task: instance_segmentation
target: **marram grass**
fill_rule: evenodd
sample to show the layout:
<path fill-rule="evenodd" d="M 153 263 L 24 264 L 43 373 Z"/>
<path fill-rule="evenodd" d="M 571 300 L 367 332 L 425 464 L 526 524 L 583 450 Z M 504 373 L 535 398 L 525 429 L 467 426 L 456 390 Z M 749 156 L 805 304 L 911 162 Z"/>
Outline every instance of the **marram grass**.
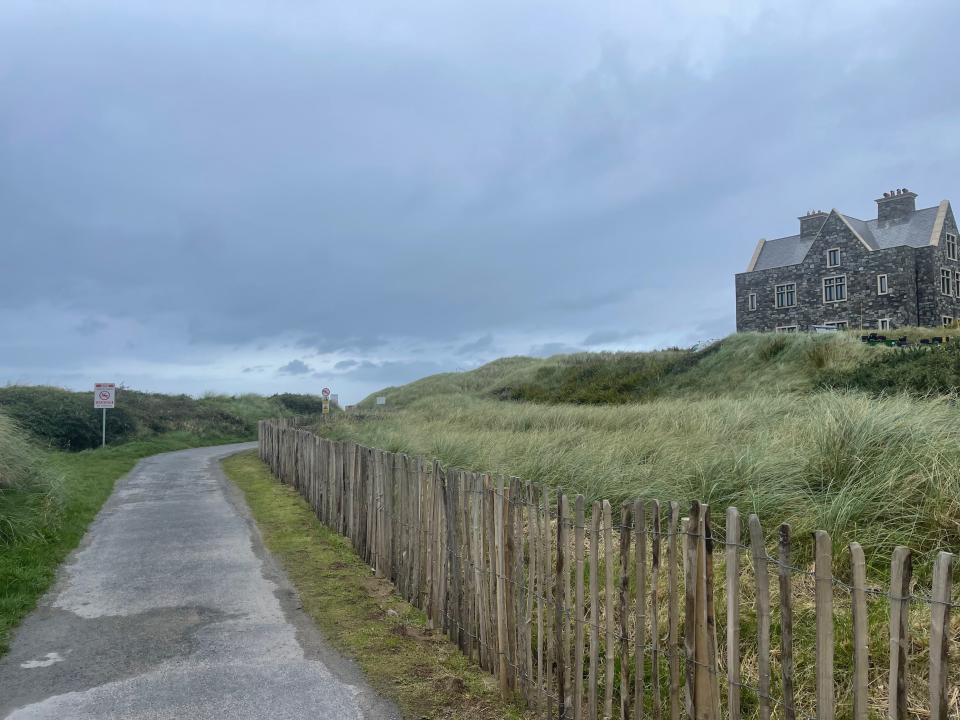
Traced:
<path fill-rule="evenodd" d="M 323 435 L 396 451 L 436 458 L 446 466 L 510 475 L 584 494 L 588 503 L 604 498 L 617 502 L 640 496 L 687 503 L 696 498 L 711 505 L 717 525 L 727 505 L 736 505 L 744 516 L 755 511 L 771 532 L 781 521 L 792 524 L 795 537 L 817 529 L 828 530 L 838 546 L 855 539 L 863 545 L 868 556 L 887 558 L 893 546 L 901 543 L 930 556 L 937 549 L 960 551 L 960 411 L 953 396 L 919 399 L 904 395 L 876 397 L 856 392 L 823 391 L 807 394 L 773 394 L 707 399 L 664 399 L 642 404 L 607 406 L 544 405 L 504 402 L 460 396 L 426 398 L 376 420 L 335 422 L 319 428 Z"/>

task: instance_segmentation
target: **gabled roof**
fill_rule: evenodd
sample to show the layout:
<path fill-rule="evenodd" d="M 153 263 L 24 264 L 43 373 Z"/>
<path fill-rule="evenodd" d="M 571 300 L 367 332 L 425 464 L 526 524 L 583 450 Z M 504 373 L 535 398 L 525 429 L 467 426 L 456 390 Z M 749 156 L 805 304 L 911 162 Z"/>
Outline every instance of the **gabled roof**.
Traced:
<path fill-rule="evenodd" d="M 881 226 L 878 220 L 865 221 L 845 215 L 840 215 L 870 250 L 878 250 L 901 246 L 921 247 L 933 244 L 938 240 L 939 233 L 933 233 L 941 210 L 945 205 L 945 201 L 938 206 L 917 210 L 901 222 Z M 802 262 L 814 241 L 816 236 L 801 240 L 799 234 L 765 241 L 753 267 L 755 271 L 798 264 Z"/>

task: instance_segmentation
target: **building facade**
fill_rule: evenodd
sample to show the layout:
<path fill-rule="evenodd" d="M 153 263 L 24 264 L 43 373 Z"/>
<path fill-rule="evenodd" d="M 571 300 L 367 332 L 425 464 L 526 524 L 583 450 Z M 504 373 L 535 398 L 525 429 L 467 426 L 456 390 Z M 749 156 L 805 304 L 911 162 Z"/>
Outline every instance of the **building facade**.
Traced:
<path fill-rule="evenodd" d="M 886 192 L 877 202 L 877 219 L 865 221 L 841 214 L 835 209 L 828 212 L 816 211 L 800 217 L 799 234 L 772 240 L 759 240 L 746 272 L 735 275 L 737 331 L 802 331 L 825 325 L 845 329 L 884 331 L 907 325 L 938 326 L 960 321 L 960 260 L 956 222 L 948 201 L 944 200 L 937 206 L 916 210 L 916 194 L 904 189 Z"/>

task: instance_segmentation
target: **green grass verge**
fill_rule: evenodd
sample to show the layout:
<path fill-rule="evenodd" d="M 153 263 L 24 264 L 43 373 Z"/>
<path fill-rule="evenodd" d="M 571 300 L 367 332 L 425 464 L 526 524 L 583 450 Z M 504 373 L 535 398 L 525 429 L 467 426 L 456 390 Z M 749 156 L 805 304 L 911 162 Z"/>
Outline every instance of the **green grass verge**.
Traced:
<path fill-rule="evenodd" d="M 228 476 L 240 488 L 261 531 L 266 546 L 280 562 L 299 593 L 304 610 L 311 616 L 334 647 L 357 661 L 374 688 L 397 702 L 405 718 L 525 718 L 519 707 L 501 701 L 494 679 L 471 663 L 441 635 L 427 631 L 423 614 L 397 596 L 388 582 L 376 578 L 354 552 L 348 540 L 323 526 L 295 490 L 278 482 L 252 451 L 227 458 L 222 464 Z"/>
<path fill-rule="evenodd" d="M 25 615 L 35 607 L 37 601 L 52 583 L 58 566 L 79 543 L 88 526 L 112 491 L 116 480 L 132 469 L 141 458 L 159 453 L 192 447 L 237 441 L 236 438 L 202 438 L 186 433 L 171 433 L 151 439 L 76 453 L 47 452 L 44 464 L 47 471 L 54 479 L 50 502 L 41 509 L 36 500 L 36 494 L 27 490 L 0 487 L 0 517 L 33 515 L 22 523 L 30 528 L 0 543 L 0 655 L 7 653 L 11 631 Z"/>

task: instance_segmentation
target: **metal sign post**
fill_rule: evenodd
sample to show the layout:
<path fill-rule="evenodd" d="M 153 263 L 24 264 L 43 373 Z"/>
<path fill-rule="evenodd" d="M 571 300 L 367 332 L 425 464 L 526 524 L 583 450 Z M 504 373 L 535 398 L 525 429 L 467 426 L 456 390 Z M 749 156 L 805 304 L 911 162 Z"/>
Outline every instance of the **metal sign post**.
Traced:
<path fill-rule="evenodd" d="M 94 393 L 94 409 L 102 409 L 102 447 L 105 447 L 106 441 L 106 410 L 115 408 L 115 394 L 116 388 L 114 383 L 96 383 Z"/>
<path fill-rule="evenodd" d="M 329 399 L 331 394 L 331 390 L 327 387 L 324 387 L 321 392 L 322 396 L 322 415 L 328 415 L 330 411 L 330 403 Z"/>

